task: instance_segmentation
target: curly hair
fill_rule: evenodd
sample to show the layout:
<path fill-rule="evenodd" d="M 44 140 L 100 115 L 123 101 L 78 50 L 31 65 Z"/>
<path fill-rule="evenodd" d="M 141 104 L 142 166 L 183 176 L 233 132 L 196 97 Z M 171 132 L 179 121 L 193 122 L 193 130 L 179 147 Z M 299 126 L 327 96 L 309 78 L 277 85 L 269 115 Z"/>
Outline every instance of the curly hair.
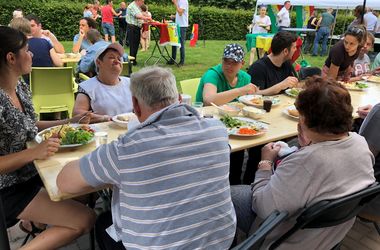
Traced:
<path fill-rule="evenodd" d="M 347 89 L 341 84 L 331 79 L 325 79 L 319 76 L 315 76 L 310 78 L 306 81 L 305 88 L 298 96 L 295 105 L 300 114 L 304 117 L 304 122 L 307 127 L 315 132 L 324 133 L 340 134 L 351 131 L 353 119 L 352 115 L 353 109 L 351 103 L 351 98 Z"/>

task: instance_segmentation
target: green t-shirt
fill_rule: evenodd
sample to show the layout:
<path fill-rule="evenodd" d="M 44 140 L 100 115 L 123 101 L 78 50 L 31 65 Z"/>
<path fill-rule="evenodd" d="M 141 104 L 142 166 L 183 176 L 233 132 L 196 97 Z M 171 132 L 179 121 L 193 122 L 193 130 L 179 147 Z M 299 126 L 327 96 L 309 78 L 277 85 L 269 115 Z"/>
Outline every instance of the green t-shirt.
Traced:
<path fill-rule="evenodd" d="M 327 12 L 323 12 L 325 13 L 322 13 L 322 20 L 320 26 L 321 27 L 326 27 L 331 28 L 331 26 L 334 22 L 334 16 L 331 14 Z"/>
<path fill-rule="evenodd" d="M 235 88 L 239 88 L 251 83 L 251 76 L 247 73 L 241 70 L 238 72 L 237 76 L 238 80 L 236 85 L 235 87 L 231 87 L 228 83 L 223 73 L 221 64 L 218 65 L 209 69 L 202 77 L 199 84 L 196 96 L 196 102 L 203 102 L 203 94 L 204 84 L 206 83 L 210 83 L 216 86 L 217 88 L 217 93 L 218 93 L 230 90 Z"/>

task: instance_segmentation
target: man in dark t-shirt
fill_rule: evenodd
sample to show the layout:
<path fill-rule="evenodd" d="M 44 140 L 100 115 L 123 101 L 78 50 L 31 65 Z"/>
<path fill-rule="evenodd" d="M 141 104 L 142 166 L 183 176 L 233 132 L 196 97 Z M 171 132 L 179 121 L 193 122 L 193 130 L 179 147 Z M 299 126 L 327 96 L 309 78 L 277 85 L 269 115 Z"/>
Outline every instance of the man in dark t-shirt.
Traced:
<path fill-rule="evenodd" d="M 52 59 L 50 55 L 50 50 L 53 49 L 52 45 L 46 40 L 42 38 L 35 38 L 33 37 L 28 39 L 29 50 L 33 53 L 32 64 L 33 67 L 54 67 Z"/>
<path fill-rule="evenodd" d="M 288 88 L 294 87 L 298 83 L 298 79 L 295 77 L 294 70 L 291 64 L 290 60 L 296 50 L 296 42 L 297 38 L 295 34 L 284 31 L 280 31 L 273 38 L 271 47 L 272 51 L 269 55 L 260 59 L 250 66 L 248 72 L 251 77 L 251 82 L 261 89 L 256 93 L 264 95 L 275 95 Z"/>

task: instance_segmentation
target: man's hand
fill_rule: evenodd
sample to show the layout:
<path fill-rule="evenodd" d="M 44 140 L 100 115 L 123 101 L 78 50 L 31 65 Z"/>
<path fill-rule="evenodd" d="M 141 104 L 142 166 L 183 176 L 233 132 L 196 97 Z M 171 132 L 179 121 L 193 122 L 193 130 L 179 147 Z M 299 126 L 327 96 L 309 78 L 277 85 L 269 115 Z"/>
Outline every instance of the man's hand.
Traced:
<path fill-rule="evenodd" d="M 241 92 L 241 95 L 246 95 L 253 94 L 259 90 L 257 86 L 251 83 L 249 84 L 244 86 L 240 88 Z"/>
<path fill-rule="evenodd" d="M 53 34 L 48 30 L 42 30 L 41 32 L 44 36 L 49 37 Z"/>
<path fill-rule="evenodd" d="M 293 76 L 290 76 L 286 78 L 286 79 L 279 83 L 280 91 L 283 90 L 288 89 L 286 88 L 291 88 L 295 87 L 298 83 L 298 79 L 297 78 Z"/>
<path fill-rule="evenodd" d="M 368 104 L 369 105 L 362 106 L 358 108 L 357 112 L 360 118 L 365 119 L 368 114 L 372 108 L 372 105 Z"/>

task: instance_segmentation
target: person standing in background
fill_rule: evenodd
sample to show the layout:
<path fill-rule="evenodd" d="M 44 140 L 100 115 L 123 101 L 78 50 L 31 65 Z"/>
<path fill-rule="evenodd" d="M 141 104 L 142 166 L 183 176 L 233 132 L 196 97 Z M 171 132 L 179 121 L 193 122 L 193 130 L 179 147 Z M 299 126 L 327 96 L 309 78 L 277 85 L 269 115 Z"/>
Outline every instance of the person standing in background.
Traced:
<path fill-rule="evenodd" d="M 377 16 L 371 11 L 373 11 L 371 7 L 370 9 L 368 6 L 367 11 L 364 15 L 364 22 L 366 25 L 367 31 L 373 33 L 375 32 L 375 30 L 377 22 Z"/>
<path fill-rule="evenodd" d="M 181 43 L 180 52 L 180 60 L 179 65 L 184 65 L 185 57 L 185 48 L 186 32 L 187 28 L 189 25 L 188 21 L 189 17 L 189 9 L 188 0 L 172 0 L 173 3 L 176 8 L 176 11 L 175 22 L 180 28 L 180 45 Z M 172 65 L 175 63 L 177 52 L 177 48 L 176 46 L 172 46 L 172 60 L 169 61 L 168 64 Z"/>
<path fill-rule="evenodd" d="M 314 42 L 313 52 L 312 56 L 317 56 L 319 47 L 319 43 L 322 39 L 322 50 L 320 55 L 323 56 L 327 55 L 327 44 L 330 33 L 335 20 L 335 18 L 332 14 L 333 10 L 332 8 L 328 8 L 326 12 L 323 13 L 318 21 L 319 28 L 315 37 Z"/>
<path fill-rule="evenodd" d="M 311 32 L 307 32 L 304 46 L 303 51 L 304 54 L 307 54 L 312 52 L 313 45 L 316 33 L 316 31 L 309 31 Z M 311 14 L 311 15 L 308 21 L 307 26 L 308 29 L 317 29 L 318 23 L 317 15 L 316 10 Z"/>
<path fill-rule="evenodd" d="M 291 20 L 290 19 L 289 10 L 291 6 L 291 5 L 290 1 L 285 1 L 284 4 L 283 8 L 279 11 L 277 15 L 278 25 L 279 26 L 278 31 L 280 31 L 284 28 L 286 28 L 290 27 Z"/>
<path fill-rule="evenodd" d="M 150 28 L 146 29 L 148 30 L 141 30 L 141 41 L 140 39 L 141 47 L 142 47 L 141 51 L 147 51 L 149 47 L 150 39 Z M 152 14 L 148 11 L 148 6 L 144 4 L 141 7 L 142 13 L 144 16 L 152 18 Z"/>
<path fill-rule="evenodd" d="M 113 22 L 113 16 L 119 16 L 120 14 L 121 13 L 116 13 L 114 9 L 113 8 L 113 4 L 112 0 L 106 0 L 106 6 L 103 6 L 101 10 L 102 16 L 102 27 L 105 38 L 105 41 L 109 41 L 109 36 L 111 36 L 111 42 L 114 43 L 116 39 L 115 36 L 115 30 Z"/>
<path fill-rule="evenodd" d="M 133 65 L 137 65 L 137 54 L 140 42 L 142 22 L 138 20 L 145 20 L 150 22 L 151 18 L 143 15 L 140 8 L 143 3 L 144 5 L 144 0 L 135 0 L 129 4 L 127 8 L 126 23 L 127 21 L 127 32 L 129 40 L 130 50 L 130 56 L 135 57 L 135 60 L 133 60 Z"/>
<path fill-rule="evenodd" d="M 126 14 L 127 10 L 125 1 L 120 3 L 120 8 L 115 11 L 118 13 L 119 13 L 118 19 L 119 23 L 119 42 L 122 46 L 126 45 L 129 46 L 129 43 L 125 42 L 127 41 L 127 23 L 125 17 L 126 19 Z"/>

